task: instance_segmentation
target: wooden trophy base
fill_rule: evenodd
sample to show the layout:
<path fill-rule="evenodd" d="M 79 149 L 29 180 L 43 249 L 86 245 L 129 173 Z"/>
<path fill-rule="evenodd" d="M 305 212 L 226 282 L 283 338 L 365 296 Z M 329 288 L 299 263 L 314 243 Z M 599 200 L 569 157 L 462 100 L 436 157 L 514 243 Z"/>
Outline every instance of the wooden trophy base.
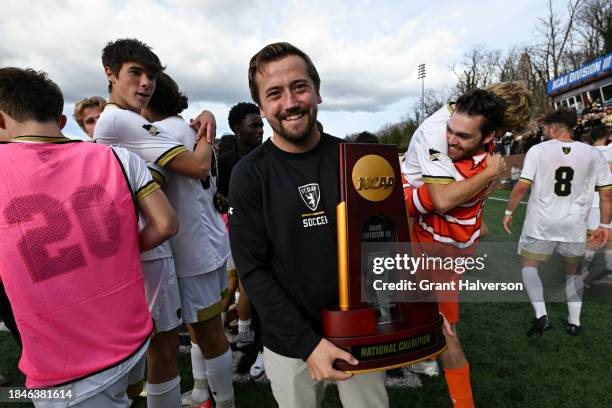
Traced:
<path fill-rule="evenodd" d="M 344 310 L 323 310 L 323 329 L 325 337 L 334 344 L 350 353 L 359 361 L 359 365 L 352 365 L 344 361 L 338 360 L 334 363 L 334 368 L 351 373 L 361 373 L 386 370 L 410 364 L 433 357 L 444 351 L 447 347 L 442 330 L 443 320 L 441 316 L 437 319 L 414 327 L 402 321 L 395 321 L 383 324 L 376 324 L 376 312 L 374 308 Z"/>

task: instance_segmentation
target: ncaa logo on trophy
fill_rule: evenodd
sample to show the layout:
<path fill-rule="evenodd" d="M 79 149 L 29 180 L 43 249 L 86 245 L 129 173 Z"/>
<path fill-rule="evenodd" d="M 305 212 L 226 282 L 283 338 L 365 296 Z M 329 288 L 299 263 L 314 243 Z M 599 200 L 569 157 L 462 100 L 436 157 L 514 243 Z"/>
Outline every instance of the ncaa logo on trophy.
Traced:
<path fill-rule="evenodd" d="M 397 253 L 401 243 L 409 244 L 410 239 L 408 218 L 402 188 L 397 149 L 394 145 L 342 144 L 339 149 L 340 200 L 336 209 L 338 257 L 338 306 L 323 309 L 323 334 L 328 340 L 356 357 L 360 361 L 356 367 L 337 359 L 333 367 L 346 372 L 357 373 L 389 369 L 436 356 L 447 347 L 442 331 L 443 318 L 439 315 L 436 303 L 426 303 L 417 298 L 413 301 L 393 300 L 388 292 L 377 292 L 372 289 L 372 274 L 370 259 L 381 252 Z M 305 195 L 300 187 L 300 192 L 306 202 Z"/>

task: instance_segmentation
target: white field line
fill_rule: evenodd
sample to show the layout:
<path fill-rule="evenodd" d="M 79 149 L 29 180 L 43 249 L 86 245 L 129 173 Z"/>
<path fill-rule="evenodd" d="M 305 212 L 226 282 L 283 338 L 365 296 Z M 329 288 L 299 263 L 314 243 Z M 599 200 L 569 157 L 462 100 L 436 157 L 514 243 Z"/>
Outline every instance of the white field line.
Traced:
<path fill-rule="evenodd" d="M 507 202 L 509 201 L 508 199 L 493 197 L 488 197 L 488 199 L 490 199 L 494 200 Z M 521 201 L 520 204 L 522 204 L 526 205 L 528 203 L 526 202 Z"/>

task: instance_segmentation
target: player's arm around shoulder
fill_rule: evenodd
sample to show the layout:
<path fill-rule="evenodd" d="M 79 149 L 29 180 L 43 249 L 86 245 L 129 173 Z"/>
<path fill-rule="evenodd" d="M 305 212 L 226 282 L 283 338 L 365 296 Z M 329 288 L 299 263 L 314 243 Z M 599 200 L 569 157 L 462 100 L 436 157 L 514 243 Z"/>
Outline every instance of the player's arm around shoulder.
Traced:
<path fill-rule="evenodd" d="M 442 183 L 434 182 L 426 182 L 429 194 L 435 210 L 440 213 L 446 213 L 456 207 L 467 202 L 478 194 L 489 185 L 499 179 L 506 170 L 506 164 L 504 159 L 500 154 L 487 155 L 486 161 L 487 165 L 483 171 L 469 178 L 459 181 Z"/>
<path fill-rule="evenodd" d="M 200 179 L 206 178 L 210 172 L 213 152 L 212 145 L 208 143 L 206 139 L 200 139 L 197 144 L 193 152 L 186 150 L 179 154 L 167 163 L 165 167 L 171 171 L 191 178 Z"/>
<path fill-rule="evenodd" d="M 208 177 L 212 164 L 213 151 L 212 144 L 215 138 L 216 132 L 216 120 L 214 116 L 211 112 L 204 110 L 196 118 L 191 120 L 190 126 L 196 131 L 195 139 L 196 145 L 193 152 L 187 150 L 179 154 L 167 163 L 166 167 L 171 171 L 188 177 L 200 180 Z"/>

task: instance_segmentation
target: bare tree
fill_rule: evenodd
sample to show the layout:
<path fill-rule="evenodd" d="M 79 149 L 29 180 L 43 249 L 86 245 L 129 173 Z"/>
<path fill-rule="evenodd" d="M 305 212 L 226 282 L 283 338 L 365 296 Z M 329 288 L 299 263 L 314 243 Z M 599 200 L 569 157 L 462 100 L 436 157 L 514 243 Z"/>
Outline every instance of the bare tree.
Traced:
<path fill-rule="evenodd" d="M 562 22 L 561 18 L 553 11 L 552 0 L 548 0 L 548 17 L 538 19 L 539 25 L 535 28 L 541 42 L 529 48 L 534 69 L 536 73 L 544 83 L 553 78 L 557 77 L 565 67 L 561 65 L 566 56 L 565 53 L 571 43 L 571 36 L 577 13 L 582 0 L 568 0 L 567 9 L 568 14 L 566 22 Z"/>
<path fill-rule="evenodd" d="M 581 60 L 579 65 L 606 54 L 612 52 L 612 3 L 608 0 L 586 0 L 581 6 L 576 18 L 575 31 L 577 39 L 577 50 L 576 54 L 579 55 Z"/>
<path fill-rule="evenodd" d="M 495 80 L 497 68 L 501 57 L 501 50 L 489 50 L 482 45 L 474 45 L 465 55 L 460 67 L 453 66 L 452 69 L 458 79 L 457 88 L 457 93 L 462 94 L 474 88 L 483 87 Z"/>
<path fill-rule="evenodd" d="M 510 47 L 505 55 L 500 55 L 496 62 L 497 66 L 496 79 L 501 82 L 519 80 L 521 75 L 520 71 L 521 67 L 521 56 L 516 46 Z"/>

